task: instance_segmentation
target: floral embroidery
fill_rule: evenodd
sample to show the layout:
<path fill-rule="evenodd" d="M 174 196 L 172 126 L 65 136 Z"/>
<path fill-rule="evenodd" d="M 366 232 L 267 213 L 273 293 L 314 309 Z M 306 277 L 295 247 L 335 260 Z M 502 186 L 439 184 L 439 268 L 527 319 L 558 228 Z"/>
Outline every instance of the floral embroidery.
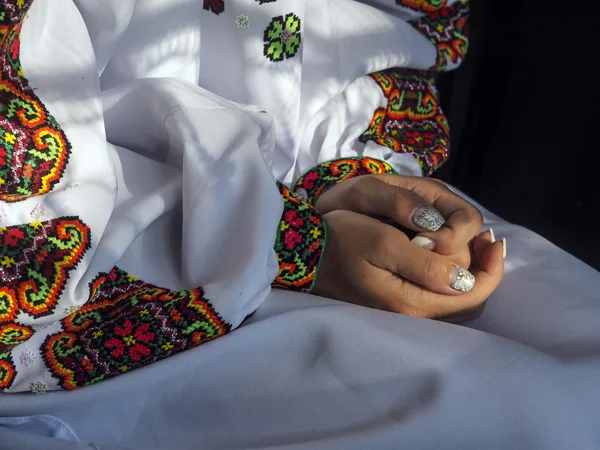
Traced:
<path fill-rule="evenodd" d="M 4 281 L 0 291 L 0 325 L 14 322 L 19 309 L 34 318 L 43 317 L 52 314 L 66 284 L 69 274 L 77 265 L 90 245 L 90 229 L 76 217 L 64 217 L 43 222 L 37 222 L 4 228 L 0 228 L 0 280 Z"/>
<path fill-rule="evenodd" d="M 446 161 L 449 151 L 449 129 L 447 120 L 441 109 L 433 82 L 429 73 L 409 70 L 390 70 L 370 75 L 380 87 L 388 100 L 387 107 L 377 109 L 368 129 L 360 136 L 359 140 L 364 143 L 371 141 L 391 149 L 396 152 L 409 153 L 413 155 L 419 163 L 424 175 L 430 175 Z"/>
<path fill-rule="evenodd" d="M 40 381 L 35 381 L 30 384 L 30 391 L 35 394 L 44 394 L 48 391 L 48 387 L 45 382 Z"/>
<path fill-rule="evenodd" d="M 204 0 L 204 7 L 203 5 L 204 10 L 208 10 L 218 15 L 219 14 L 223 12 L 225 8 L 224 4 L 224 0 Z"/>
<path fill-rule="evenodd" d="M 248 28 L 250 25 L 250 20 L 248 16 L 246 15 L 239 15 L 236 19 L 235 24 L 240 28 Z"/>
<path fill-rule="evenodd" d="M 183 291 L 171 291 L 143 282 L 116 267 L 107 274 L 100 274 L 91 284 L 91 299 L 80 309 L 61 321 L 64 331 L 48 336 L 42 346 L 42 355 L 54 377 L 58 378 L 60 386 L 70 390 L 98 382 L 153 363 L 221 336 L 229 332 L 230 326 L 221 319 L 206 299 L 201 288 Z"/>
<path fill-rule="evenodd" d="M 431 12 L 436 11 L 446 6 L 448 0 L 395 0 L 398 5 L 418 11 Z"/>
<path fill-rule="evenodd" d="M 281 61 L 285 58 L 291 58 L 295 56 L 301 43 L 301 31 L 300 33 L 301 23 L 300 18 L 293 13 L 289 13 L 285 17 L 281 16 L 274 17 L 264 33 L 264 56 L 273 62 L 277 62 Z"/>
<path fill-rule="evenodd" d="M 33 219 L 38 220 L 40 219 L 45 215 L 46 211 L 45 207 L 42 203 L 38 203 L 31 212 L 30 215 Z"/>
<path fill-rule="evenodd" d="M 446 70 L 449 64 L 456 66 L 460 63 L 465 56 L 469 46 L 468 33 L 468 26 L 469 6 L 467 0 L 462 0 L 452 5 L 446 6 L 416 20 L 411 22 L 412 26 L 427 38 L 436 47 L 437 51 L 436 62 L 432 69 L 438 71 Z"/>
<path fill-rule="evenodd" d="M 285 186 L 278 183 L 279 188 L 284 200 L 284 209 L 276 237 L 274 246 L 279 264 L 279 273 L 271 285 L 275 288 L 280 288 L 303 292 L 310 292 L 314 284 L 326 239 L 326 223 L 312 206 L 302 201 Z"/>
<path fill-rule="evenodd" d="M 50 192 L 62 176 L 69 158 L 71 147 L 63 131 L 38 98 L 25 77 L 19 59 L 20 44 L 19 37 L 23 19 L 33 0 L 3 0 L 0 5 L 0 189 L 0 201 L 15 202 Z"/>
<path fill-rule="evenodd" d="M 27 351 L 22 351 L 20 355 L 20 363 L 28 367 L 34 364 L 35 364 L 37 358 L 37 354 L 30 349 L 25 350 Z"/>
<path fill-rule="evenodd" d="M 396 173 L 394 169 L 388 163 L 371 158 L 365 157 L 354 157 L 350 158 L 345 158 L 323 163 L 318 165 L 309 171 L 297 181 L 295 188 L 295 192 L 306 196 L 308 204 L 315 205 L 319 197 L 329 189 L 342 181 L 362 175 L 384 173 Z"/>

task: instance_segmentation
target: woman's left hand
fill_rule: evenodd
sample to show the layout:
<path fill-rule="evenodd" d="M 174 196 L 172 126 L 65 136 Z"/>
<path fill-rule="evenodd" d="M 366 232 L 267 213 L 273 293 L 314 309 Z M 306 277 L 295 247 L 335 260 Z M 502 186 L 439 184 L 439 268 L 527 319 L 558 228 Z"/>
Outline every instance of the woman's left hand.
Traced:
<path fill-rule="evenodd" d="M 482 216 L 477 208 L 451 191 L 443 182 L 434 179 L 388 174 L 362 175 L 346 180 L 336 185 L 320 196 L 315 206 L 322 215 L 335 210 L 348 210 L 367 215 L 383 217 L 394 222 L 400 226 L 418 233 L 415 243 L 443 255 L 447 255 L 455 262 L 463 267 L 469 267 L 470 261 L 469 243 L 481 230 L 483 223 Z"/>

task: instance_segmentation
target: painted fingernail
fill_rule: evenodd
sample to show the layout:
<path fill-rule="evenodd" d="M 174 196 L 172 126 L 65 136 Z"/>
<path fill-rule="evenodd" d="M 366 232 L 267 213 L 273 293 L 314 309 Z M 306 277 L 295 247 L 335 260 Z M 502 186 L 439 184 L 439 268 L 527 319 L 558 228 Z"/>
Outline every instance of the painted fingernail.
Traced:
<path fill-rule="evenodd" d="M 475 278 L 473 274 L 467 270 L 454 264 L 451 273 L 451 278 L 450 287 L 456 291 L 467 292 L 471 290 L 474 286 L 475 282 Z"/>
<path fill-rule="evenodd" d="M 507 255 L 507 243 L 506 238 L 504 238 L 502 239 L 503 249 L 503 258 L 505 259 Z"/>
<path fill-rule="evenodd" d="M 496 241 L 495 235 L 493 229 L 491 228 L 488 230 L 490 235 L 491 241 L 493 243 L 497 242 Z"/>
<path fill-rule="evenodd" d="M 429 205 L 424 205 L 417 208 L 413 214 L 413 223 L 419 227 L 433 232 L 438 230 L 444 225 L 445 221 L 444 217 L 433 207 Z"/>
<path fill-rule="evenodd" d="M 417 237 L 413 238 L 411 242 L 418 246 L 431 251 L 435 249 L 435 242 L 432 240 L 424 236 L 415 236 Z"/>

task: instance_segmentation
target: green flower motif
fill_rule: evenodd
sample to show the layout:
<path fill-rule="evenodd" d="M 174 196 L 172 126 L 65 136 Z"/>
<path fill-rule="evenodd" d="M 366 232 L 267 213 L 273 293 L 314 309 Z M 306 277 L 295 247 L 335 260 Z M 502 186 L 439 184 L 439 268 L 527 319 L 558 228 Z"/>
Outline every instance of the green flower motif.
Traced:
<path fill-rule="evenodd" d="M 301 21 L 299 17 L 292 13 L 288 13 L 285 17 L 281 16 L 274 17 L 264 33 L 264 55 L 273 62 L 277 62 L 282 61 L 285 57 L 290 58 L 295 56 L 301 43 L 301 35 L 300 31 L 301 25 Z"/>
<path fill-rule="evenodd" d="M 246 15 L 239 15 L 236 19 L 235 24 L 240 28 L 248 28 L 250 25 L 250 18 Z"/>

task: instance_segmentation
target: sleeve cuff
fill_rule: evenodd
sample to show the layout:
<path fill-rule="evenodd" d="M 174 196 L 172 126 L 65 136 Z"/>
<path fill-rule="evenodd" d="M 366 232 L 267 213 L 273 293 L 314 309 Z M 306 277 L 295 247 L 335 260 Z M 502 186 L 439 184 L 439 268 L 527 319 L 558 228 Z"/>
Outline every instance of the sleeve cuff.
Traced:
<path fill-rule="evenodd" d="M 309 171 L 297 181 L 294 191 L 297 196 L 311 205 L 315 205 L 319 197 L 331 188 L 342 181 L 362 175 L 388 173 L 398 174 L 393 167 L 387 163 L 373 158 L 365 157 L 352 157 L 350 158 L 344 158 L 319 164 Z"/>
<path fill-rule="evenodd" d="M 326 222 L 315 208 L 302 200 L 283 184 L 277 183 L 284 202 L 284 209 L 275 240 L 274 247 L 279 265 L 279 270 L 275 279 L 272 283 L 272 287 L 300 292 L 310 292 L 314 286 L 325 246 L 327 234 Z"/>

